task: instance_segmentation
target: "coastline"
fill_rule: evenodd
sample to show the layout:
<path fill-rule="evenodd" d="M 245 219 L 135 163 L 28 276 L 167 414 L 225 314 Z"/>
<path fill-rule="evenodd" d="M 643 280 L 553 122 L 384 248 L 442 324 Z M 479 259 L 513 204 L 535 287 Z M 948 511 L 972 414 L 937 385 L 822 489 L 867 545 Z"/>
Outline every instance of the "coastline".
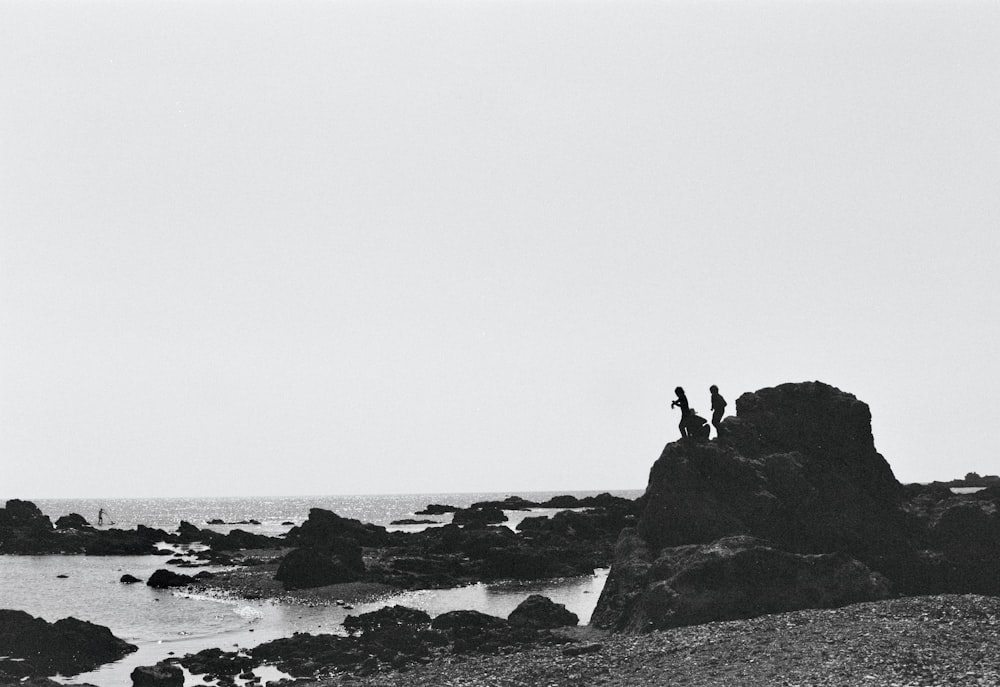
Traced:
<path fill-rule="evenodd" d="M 612 634 L 584 626 L 565 631 L 583 645 L 600 644 L 596 652 L 569 657 L 560 646 L 536 646 L 507 655 L 473 656 L 439 660 L 401 672 L 379 673 L 369 677 L 342 676 L 311 683 L 317 687 L 333 687 L 344 684 L 374 687 L 519 687 L 523 685 L 637 687 L 668 684 L 692 687 L 730 687 L 734 685 L 770 685 L 826 687 L 947 685 L 980 686 L 1000 684 L 1000 598 L 972 595 L 944 595 L 901 598 L 857 604 L 836 609 L 796 611 L 744 620 L 710 623 L 642 634 Z"/>

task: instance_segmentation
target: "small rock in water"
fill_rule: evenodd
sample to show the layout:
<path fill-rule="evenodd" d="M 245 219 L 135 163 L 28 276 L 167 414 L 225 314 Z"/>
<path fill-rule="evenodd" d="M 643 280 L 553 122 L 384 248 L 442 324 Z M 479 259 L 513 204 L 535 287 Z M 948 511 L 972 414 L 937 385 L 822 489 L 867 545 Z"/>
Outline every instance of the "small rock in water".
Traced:
<path fill-rule="evenodd" d="M 56 576 L 56 577 L 60 579 L 67 579 L 69 576 L 65 574 L 60 574 Z"/>

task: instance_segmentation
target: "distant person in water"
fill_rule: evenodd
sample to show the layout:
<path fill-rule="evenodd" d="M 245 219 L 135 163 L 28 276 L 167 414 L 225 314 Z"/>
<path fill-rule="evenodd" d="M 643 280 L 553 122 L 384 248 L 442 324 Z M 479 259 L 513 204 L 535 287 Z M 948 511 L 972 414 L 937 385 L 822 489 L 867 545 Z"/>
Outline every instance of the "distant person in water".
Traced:
<path fill-rule="evenodd" d="M 687 421 L 690 410 L 689 404 L 684 391 L 682 387 L 675 387 L 675 393 L 677 397 L 671 404 L 671 408 L 679 407 L 682 413 L 679 428 L 682 438 L 688 437 L 687 426 Z"/>
<path fill-rule="evenodd" d="M 720 394 L 716 385 L 710 385 L 712 417 L 711 422 L 716 431 L 716 438 L 718 438 L 720 431 L 720 426 L 727 402 Z"/>

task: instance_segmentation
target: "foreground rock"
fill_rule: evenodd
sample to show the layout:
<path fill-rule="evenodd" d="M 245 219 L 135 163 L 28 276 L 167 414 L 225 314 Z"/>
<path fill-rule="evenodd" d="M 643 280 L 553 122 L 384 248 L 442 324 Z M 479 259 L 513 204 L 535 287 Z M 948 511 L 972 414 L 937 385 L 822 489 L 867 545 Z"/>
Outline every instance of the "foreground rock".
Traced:
<path fill-rule="evenodd" d="M 886 460 L 875 450 L 868 406 L 849 394 L 818 382 L 784 385 L 741 396 L 736 402 L 737 416 L 722 421 L 722 441 L 705 442 L 686 440 L 668 444 L 652 469 L 636 527 L 624 529 L 617 543 L 613 568 L 591 621 L 599 627 L 630 630 L 657 628 L 804 608 L 836 606 L 895 593 L 911 594 L 953 592 L 1000 593 L 1000 525 L 996 500 L 987 490 L 967 497 L 915 494 L 897 483 Z"/>
<path fill-rule="evenodd" d="M 134 669 L 130 676 L 132 680 L 133 687 L 184 687 L 184 674 L 181 668 L 172 664 L 163 662 L 153 666 L 141 666 Z"/>
<path fill-rule="evenodd" d="M 114 636 L 108 628 L 70 617 L 51 623 L 18 610 L 0 610 L 0 658 L 0 676 L 15 677 L 49 676 L 59 674 L 69 676 L 91 671 L 106 663 L 119 660 L 138 648 Z"/>
<path fill-rule="evenodd" d="M 547 597 L 541 595 L 533 594 L 519 604 L 508 616 L 508 621 L 513 625 L 519 627 L 530 627 L 538 629 L 553 629 L 559 627 L 578 625 L 579 620 L 578 616 L 566 609 L 565 605 L 556 603 Z"/>
<path fill-rule="evenodd" d="M 648 553 L 640 548 L 627 554 L 622 550 L 621 565 L 631 568 L 633 574 L 646 567 L 644 577 L 655 577 L 656 582 L 643 588 L 637 597 L 628 597 L 630 608 L 614 608 L 609 604 L 622 596 L 609 597 L 597 619 L 599 625 L 607 616 L 616 617 L 615 630 L 645 631 L 815 607 L 835 607 L 857 602 L 882 599 L 889 597 L 889 586 L 884 577 L 844 554 L 795 554 L 773 548 L 751 537 L 727 537 L 710 544 L 667 548 L 649 565 Z M 623 549 L 630 544 L 643 545 L 636 537 L 623 541 Z"/>

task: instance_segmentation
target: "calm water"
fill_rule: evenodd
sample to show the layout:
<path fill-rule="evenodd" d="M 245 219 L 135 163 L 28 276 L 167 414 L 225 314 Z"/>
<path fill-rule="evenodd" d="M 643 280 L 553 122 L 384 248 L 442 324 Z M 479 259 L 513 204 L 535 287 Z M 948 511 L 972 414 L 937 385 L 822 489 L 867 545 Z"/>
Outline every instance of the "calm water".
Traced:
<path fill-rule="evenodd" d="M 50 621 L 71 616 L 108 626 L 116 635 L 140 647 L 139 651 L 123 660 L 69 680 L 110 687 L 131 685 L 129 675 L 134 667 L 212 647 L 248 647 L 296 632 L 340 632 L 344 617 L 397 603 L 424 609 L 433 616 L 451 610 L 468 608 L 504 617 L 530 593 L 543 593 L 571 610 L 587 623 L 604 583 L 607 571 L 595 571 L 594 575 L 535 584 L 482 584 L 456 589 L 406 592 L 348 610 L 338 607 L 314 607 L 217 598 L 151 589 L 143 584 L 123 585 L 118 581 L 125 572 L 144 580 L 165 564 L 165 557 L 0 556 L 0 608 L 20 609 Z M 72 500 L 34 500 L 52 519 L 75 511 L 96 524 L 98 509 L 103 508 L 119 528 L 132 529 L 137 523 L 173 531 L 182 519 L 204 528 L 209 518 L 227 521 L 258 520 L 262 525 L 235 525 L 253 533 L 278 534 L 305 520 L 311 507 L 326 508 L 344 516 L 382 525 L 409 516 L 433 502 L 465 507 L 475 501 L 504 498 L 509 494 L 425 494 L 413 495 L 271 498 Z M 556 511 L 542 510 L 529 513 L 507 512 L 513 526 L 525 516 L 550 515 Z M 518 494 L 539 502 L 563 492 Z M 632 499 L 642 491 L 617 491 L 612 493 Z M 580 498 L 598 492 L 571 492 Z M 451 516 L 428 518 L 447 523 Z M 226 531 L 234 526 L 219 526 L 212 529 Z"/>

